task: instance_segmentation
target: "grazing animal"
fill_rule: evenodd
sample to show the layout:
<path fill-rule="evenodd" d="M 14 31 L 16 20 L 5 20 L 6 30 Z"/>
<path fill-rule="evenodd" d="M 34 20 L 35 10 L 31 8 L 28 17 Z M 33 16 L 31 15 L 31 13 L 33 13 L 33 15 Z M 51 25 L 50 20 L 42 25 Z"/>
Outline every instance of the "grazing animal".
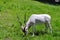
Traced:
<path fill-rule="evenodd" d="M 52 32 L 52 28 L 50 23 L 51 19 L 51 16 L 47 14 L 32 14 L 26 23 L 25 26 L 22 26 L 22 30 L 26 36 L 27 33 L 28 35 L 28 30 L 32 25 L 33 31 L 33 37 L 35 32 L 36 32 L 36 23 L 40 22 L 42 25 L 42 23 L 45 24 L 45 28 L 46 26 L 45 30 L 46 32 L 49 26 L 51 34 Z M 21 21 L 20 24 L 22 24 Z"/>

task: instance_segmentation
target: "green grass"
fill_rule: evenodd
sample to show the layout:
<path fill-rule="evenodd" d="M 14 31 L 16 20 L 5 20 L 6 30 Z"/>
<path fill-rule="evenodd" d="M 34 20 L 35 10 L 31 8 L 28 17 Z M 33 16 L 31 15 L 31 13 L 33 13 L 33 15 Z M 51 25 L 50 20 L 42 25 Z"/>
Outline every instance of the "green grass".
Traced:
<path fill-rule="evenodd" d="M 60 5 L 52 5 L 39 2 L 31 0 L 27 1 L 29 0 L 0 0 L 0 40 L 60 40 Z M 28 36 L 23 37 L 23 31 L 22 33 L 21 28 L 17 20 L 17 19 L 16 15 L 17 17 L 16 12 L 18 14 L 19 18 L 20 18 L 22 23 L 25 24 L 23 23 L 24 19 L 24 15 L 26 12 L 27 16 L 27 21 L 28 19 L 29 18 L 31 14 L 47 14 L 51 15 L 52 19 L 51 23 L 52 25 L 53 30 L 53 34 L 48 34 L 50 33 L 46 34 L 43 34 L 35 35 L 33 38 L 31 34 L 26 35 Z M 44 25 L 37 25 L 36 29 L 38 30 L 36 31 L 39 31 L 43 30 L 44 32 Z M 30 28 L 29 33 L 32 32 L 32 28 Z M 40 27 L 39 28 L 39 26 L 40 26 Z M 31 31 L 30 32 L 30 30 L 31 30 Z"/>

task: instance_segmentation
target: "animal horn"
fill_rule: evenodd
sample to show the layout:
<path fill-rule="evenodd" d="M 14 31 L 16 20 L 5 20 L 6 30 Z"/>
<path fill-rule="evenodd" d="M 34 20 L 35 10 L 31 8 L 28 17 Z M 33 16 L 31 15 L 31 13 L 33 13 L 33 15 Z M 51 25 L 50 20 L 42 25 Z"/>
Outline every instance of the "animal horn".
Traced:
<path fill-rule="evenodd" d="M 26 12 L 24 15 L 24 24 L 26 24 Z"/>
<path fill-rule="evenodd" d="M 19 21 L 20 26 L 22 26 L 22 24 L 17 14 L 18 23 Z"/>

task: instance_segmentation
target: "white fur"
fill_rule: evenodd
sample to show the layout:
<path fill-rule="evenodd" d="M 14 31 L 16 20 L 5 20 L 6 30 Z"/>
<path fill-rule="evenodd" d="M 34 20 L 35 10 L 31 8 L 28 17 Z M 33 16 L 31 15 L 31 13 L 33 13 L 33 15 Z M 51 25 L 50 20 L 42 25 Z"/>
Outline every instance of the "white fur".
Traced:
<path fill-rule="evenodd" d="M 46 28 L 46 31 L 49 26 L 51 32 L 52 34 L 52 28 L 50 23 L 51 17 L 50 15 L 46 14 L 32 14 L 26 24 L 25 31 L 29 32 L 28 31 L 28 29 L 31 25 L 33 28 L 33 37 L 35 32 L 37 32 L 35 30 L 36 28 L 35 27 L 37 22 L 39 22 L 45 24 Z"/>

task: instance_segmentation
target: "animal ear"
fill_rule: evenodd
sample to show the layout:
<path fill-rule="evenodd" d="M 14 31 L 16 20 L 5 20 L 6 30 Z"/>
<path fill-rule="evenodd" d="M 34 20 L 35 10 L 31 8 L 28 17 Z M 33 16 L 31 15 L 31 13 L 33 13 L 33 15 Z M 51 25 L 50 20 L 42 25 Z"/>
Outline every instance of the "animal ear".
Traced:
<path fill-rule="evenodd" d="M 21 29 L 24 30 L 24 28 L 25 27 L 21 26 Z"/>
<path fill-rule="evenodd" d="M 26 24 L 26 12 L 24 15 L 24 24 Z"/>

